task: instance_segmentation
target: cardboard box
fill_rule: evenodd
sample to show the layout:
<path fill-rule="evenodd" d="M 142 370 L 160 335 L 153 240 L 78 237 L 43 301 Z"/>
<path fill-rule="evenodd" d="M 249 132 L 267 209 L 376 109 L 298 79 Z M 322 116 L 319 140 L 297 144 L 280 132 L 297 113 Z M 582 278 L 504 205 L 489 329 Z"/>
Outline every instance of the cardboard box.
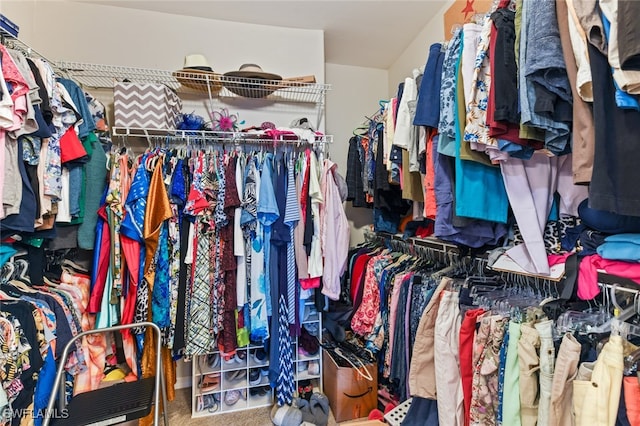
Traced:
<path fill-rule="evenodd" d="M 116 127 L 155 129 L 175 129 L 181 117 L 182 107 L 181 100 L 174 91 L 162 84 L 136 83 L 117 82 L 114 87 L 114 115 Z"/>
<path fill-rule="evenodd" d="M 366 369 L 374 381 L 367 380 L 352 367 L 340 367 L 331 356 L 328 351 L 323 351 L 323 389 L 329 400 L 332 411 L 337 422 L 341 422 L 354 419 L 366 418 L 373 409 L 377 408 L 378 389 L 377 376 L 377 363 L 366 365 Z"/>

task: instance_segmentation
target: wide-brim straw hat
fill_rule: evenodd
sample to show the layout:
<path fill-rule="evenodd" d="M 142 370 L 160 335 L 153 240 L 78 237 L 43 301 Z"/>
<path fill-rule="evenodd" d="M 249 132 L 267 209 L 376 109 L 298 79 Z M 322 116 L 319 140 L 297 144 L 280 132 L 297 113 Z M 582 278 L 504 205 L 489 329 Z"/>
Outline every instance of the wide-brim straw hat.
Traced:
<path fill-rule="evenodd" d="M 231 71 L 224 74 L 223 85 L 231 92 L 243 97 L 252 98 L 263 98 L 274 92 L 280 86 L 268 83 L 270 82 L 283 80 L 281 76 L 273 73 L 264 72 L 261 67 L 255 64 L 244 64 L 236 71 Z"/>

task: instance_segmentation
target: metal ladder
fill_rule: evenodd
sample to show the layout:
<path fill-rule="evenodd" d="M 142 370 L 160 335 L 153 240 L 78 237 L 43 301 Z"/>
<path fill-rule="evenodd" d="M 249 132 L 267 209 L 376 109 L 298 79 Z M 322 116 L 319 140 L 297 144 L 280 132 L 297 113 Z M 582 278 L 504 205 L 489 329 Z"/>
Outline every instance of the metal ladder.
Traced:
<path fill-rule="evenodd" d="M 162 394 L 164 425 L 168 426 L 167 402 L 165 385 L 161 362 L 161 331 L 156 324 L 149 322 L 136 323 L 86 331 L 78 334 L 65 346 L 57 371 L 56 378 L 43 419 L 43 426 L 73 426 L 104 426 L 117 424 L 146 417 L 150 413 L 153 404 L 153 425 L 158 425 L 160 405 L 160 389 Z M 117 384 L 76 395 L 66 404 L 64 368 L 71 351 L 76 341 L 87 335 L 129 329 L 136 327 L 150 327 L 156 335 L 156 372 L 155 376 Z M 58 409 L 53 408 L 58 398 Z"/>

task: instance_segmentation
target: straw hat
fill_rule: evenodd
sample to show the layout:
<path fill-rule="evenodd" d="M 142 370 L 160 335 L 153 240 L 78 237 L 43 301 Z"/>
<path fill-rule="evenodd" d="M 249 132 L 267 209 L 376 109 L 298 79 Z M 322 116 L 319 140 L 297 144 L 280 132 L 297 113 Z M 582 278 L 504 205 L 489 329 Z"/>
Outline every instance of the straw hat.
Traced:
<path fill-rule="evenodd" d="M 204 55 L 198 54 L 190 54 L 185 56 L 183 68 L 173 72 L 173 76 L 184 86 L 195 90 L 207 93 L 217 94 L 222 89 L 222 84 L 221 75 L 214 72 Z"/>
<path fill-rule="evenodd" d="M 264 72 L 260 66 L 255 64 L 244 64 L 236 71 L 231 71 L 224 74 L 224 79 L 223 83 L 226 88 L 237 95 L 250 98 L 262 98 L 267 96 L 274 92 L 279 87 L 276 85 L 270 85 L 260 80 L 269 81 L 282 80 L 281 76 L 276 74 Z"/>

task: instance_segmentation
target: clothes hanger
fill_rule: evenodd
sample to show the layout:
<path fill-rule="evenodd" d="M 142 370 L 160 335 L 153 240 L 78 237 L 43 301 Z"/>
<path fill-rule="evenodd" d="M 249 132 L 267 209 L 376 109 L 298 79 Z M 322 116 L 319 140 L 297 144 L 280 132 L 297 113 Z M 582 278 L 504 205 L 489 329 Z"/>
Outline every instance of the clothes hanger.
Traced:
<path fill-rule="evenodd" d="M 4 264 L 0 270 L 0 283 L 5 283 L 10 281 L 13 277 L 15 273 L 15 264 L 10 260 Z"/>

